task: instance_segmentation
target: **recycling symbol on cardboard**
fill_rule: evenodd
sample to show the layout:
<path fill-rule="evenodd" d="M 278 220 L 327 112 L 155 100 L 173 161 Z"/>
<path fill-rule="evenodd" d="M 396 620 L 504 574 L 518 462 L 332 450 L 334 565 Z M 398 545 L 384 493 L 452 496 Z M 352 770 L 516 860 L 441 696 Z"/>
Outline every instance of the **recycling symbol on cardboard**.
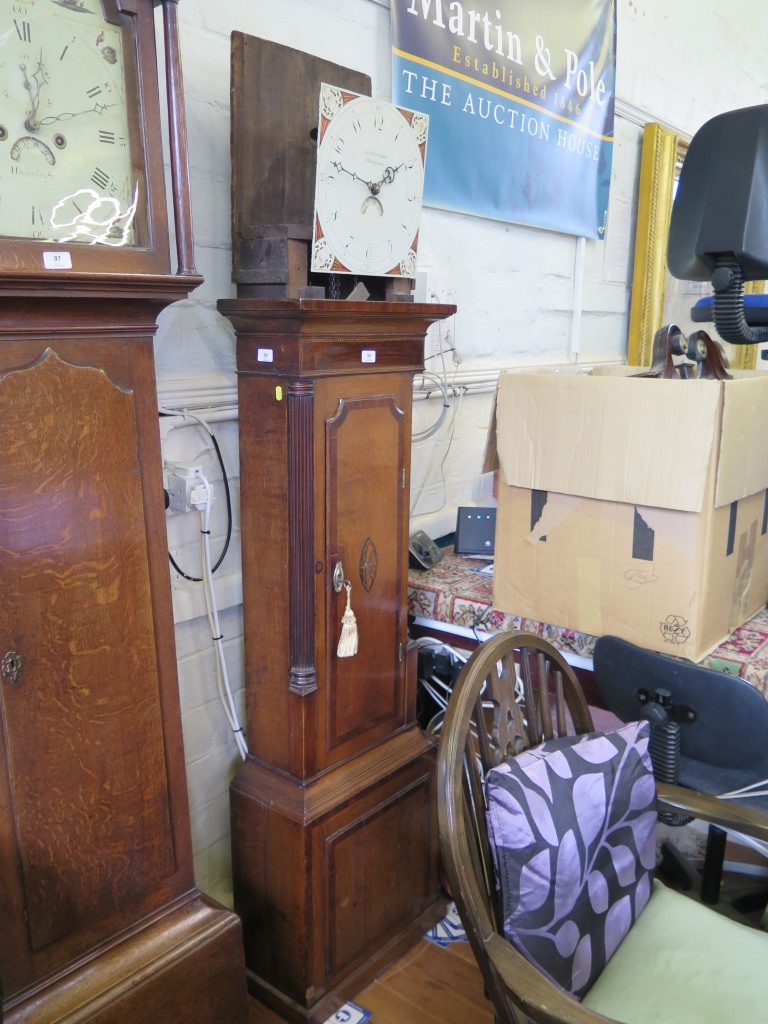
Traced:
<path fill-rule="evenodd" d="M 660 623 L 660 629 L 665 642 L 677 645 L 681 645 L 687 642 L 690 637 L 690 631 L 687 625 L 687 620 L 680 616 L 674 615 L 670 615 Z"/>

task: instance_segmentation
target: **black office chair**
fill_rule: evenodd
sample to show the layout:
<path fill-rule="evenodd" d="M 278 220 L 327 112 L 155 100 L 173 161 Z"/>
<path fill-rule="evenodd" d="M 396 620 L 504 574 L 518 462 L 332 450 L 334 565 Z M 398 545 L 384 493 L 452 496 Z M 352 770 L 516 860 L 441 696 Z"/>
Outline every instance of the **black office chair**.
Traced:
<path fill-rule="evenodd" d="M 596 685 L 606 707 L 624 721 L 647 719 L 652 727 L 649 747 L 657 781 L 672 783 L 717 796 L 766 782 L 756 790 L 768 790 L 768 700 L 744 679 L 644 649 L 611 635 L 599 638 L 594 649 L 594 672 Z M 721 879 L 727 834 L 720 829 L 710 827 L 703 872 L 700 877 L 669 843 L 664 844 L 661 872 L 687 889 L 700 882 L 703 903 L 726 903 L 738 913 L 761 914 L 768 899 L 768 886 L 749 886 L 733 893 L 721 892 Z M 736 802 L 768 813 L 768 797 L 746 791 Z M 686 819 L 669 815 L 664 820 L 671 825 L 685 825 Z"/>
<path fill-rule="evenodd" d="M 668 239 L 667 260 L 670 273 L 676 278 L 693 281 L 710 281 L 714 291 L 711 302 L 695 311 L 694 320 L 713 319 L 720 338 L 734 344 L 760 344 L 768 341 L 768 326 L 763 297 L 744 300 L 744 282 L 768 278 L 768 103 L 722 113 L 707 121 L 693 136 L 683 163 L 673 205 Z"/>

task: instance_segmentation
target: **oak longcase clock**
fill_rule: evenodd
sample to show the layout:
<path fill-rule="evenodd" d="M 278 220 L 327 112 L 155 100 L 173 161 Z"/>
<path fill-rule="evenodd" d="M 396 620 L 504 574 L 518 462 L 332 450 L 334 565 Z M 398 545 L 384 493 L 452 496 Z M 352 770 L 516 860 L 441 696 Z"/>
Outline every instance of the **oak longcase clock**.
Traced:
<path fill-rule="evenodd" d="M 423 367 L 424 336 L 430 324 L 454 313 L 456 307 L 402 302 L 232 299 L 217 304 L 236 331 L 239 386 L 244 628 L 249 755 L 231 783 L 234 904 L 243 921 L 248 982 L 253 992 L 291 1020 L 321 1022 L 422 936 L 441 911 L 438 884 L 434 746 L 416 724 L 415 647 L 408 656 L 407 577 L 412 375 Z M 358 640 L 354 653 L 340 643 L 348 600 L 355 617 Z"/>
<path fill-rule="evenodd" d="M 0 0 L 0 419 L 4 430 L 0 450 L 0 774 L 0 1019 L 5 1024 L 98 1022 L 102 1024 L 244 1024 L 247 1014 L 241 930 L 237 917 L 198 893 L 194 882 L 168 571 L 153 346 L 157 315 L 201 281 L 193 269 L 176 2 L 162 2 L 178 270 L 172 274 L 160 125 L 153 0 Z"/>
<path fill-rule="evenodd" d="M 354 268 L 346 244 L 355 238 L 357 271 L 403 286 L 416 241 L 425 135 L 402 111 L 363 95 L 371 87 L 366 75 L 235 32 L 232 38 L 232 126 L 233 267 L 238 296 L 217 303 L 236 333 L 238 384 L 246 699 L 249 755 L 230 784 L 234 901 L 243 924 L 247 978 L 251 991 L 289 1020 L 319 1024 L 423 935 L 442 909 L 438 882 L 434 744 L 417 726 L 415 652 L 407 632 L 407 576 L 412 377 L 424 368 L 424 338 L 429 325 L 456 312 L 453 306 L 319 297 L 307 283 L 314 224 L 314 250 L 328 246 L 335 283 Z"/>

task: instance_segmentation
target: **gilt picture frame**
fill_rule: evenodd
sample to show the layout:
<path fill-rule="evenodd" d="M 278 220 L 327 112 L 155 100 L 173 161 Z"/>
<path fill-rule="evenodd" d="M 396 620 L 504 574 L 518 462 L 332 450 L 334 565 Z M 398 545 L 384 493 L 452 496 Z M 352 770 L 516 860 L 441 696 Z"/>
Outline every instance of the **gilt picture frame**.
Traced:
<path fill-rule="evenodd" d="M 674 193 L 689 141 L 687 136 L 673 131 L 658 122 L 645 124 L 643 135 L 636 224 L 636 232 L 627 360 L 629 365 L 648 366 L 652 365 L 654 337 L 659 328 L 670 322 L 675 322 L 676 309 L 692 307 L 698 297 L 707 293 L 708 287 L 694 283 L 686 290 L 670 275 L 667 266 L 667 241 Z M 730 366 L 741 369 L 755 369 L 758 345 L 724 346 Z M 744 292 L 761 293 L 764 289 L 764 282 L 747 282 Z"/>

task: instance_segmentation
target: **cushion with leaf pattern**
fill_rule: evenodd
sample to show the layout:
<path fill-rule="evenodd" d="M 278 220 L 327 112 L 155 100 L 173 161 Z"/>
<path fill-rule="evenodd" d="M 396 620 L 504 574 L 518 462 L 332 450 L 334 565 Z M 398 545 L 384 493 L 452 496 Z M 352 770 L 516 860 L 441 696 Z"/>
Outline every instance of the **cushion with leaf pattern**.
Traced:
<path fill-rule="evenodd" d="M 532 962 L 560 986 L 580 999 L 590 988 L 650 898 L 655 857 L 656 793 L 648 749 L 649 723 L 632 722 L 612 732 L 563 737 L 532 748 L 489 771 L 486 781 L 489 833 L 495 856 L 503 910 L 503 926 L 506 937 Z"/>

